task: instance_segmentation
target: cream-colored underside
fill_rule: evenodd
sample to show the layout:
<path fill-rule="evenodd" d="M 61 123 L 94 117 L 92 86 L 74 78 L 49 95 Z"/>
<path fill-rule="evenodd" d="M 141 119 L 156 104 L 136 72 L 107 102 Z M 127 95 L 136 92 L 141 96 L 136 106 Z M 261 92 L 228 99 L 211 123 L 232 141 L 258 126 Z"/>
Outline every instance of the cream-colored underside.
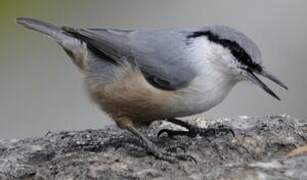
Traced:
<path fill-rule="evenodd" d="M 93 101 L 101 106 L 101 108 L 109 114 L 115 121 L 120 118 L 124 117 L 128 117 L 135 120 L 137 124 L 147 124 L 154 120 L 165 118 L 170 116 L 172 109 L 174 95 L 175 95 L 173 91 L 164 91 L 156 88 L 149 84 L 144 78 L 141 72 L 127 64 L 118 69 L 114 74 L 116 74 L 108 84 L 102 84 L 98 82 L 95 78 L 87 78 L 86 82 L 88 90 Z"/>

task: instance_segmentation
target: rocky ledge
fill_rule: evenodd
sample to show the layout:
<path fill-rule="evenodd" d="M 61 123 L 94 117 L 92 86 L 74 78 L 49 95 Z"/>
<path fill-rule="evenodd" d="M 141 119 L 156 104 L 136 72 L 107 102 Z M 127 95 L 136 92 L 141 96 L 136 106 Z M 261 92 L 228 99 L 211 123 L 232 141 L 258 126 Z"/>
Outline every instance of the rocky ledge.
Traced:
<path fill-rule="evenodd" d="M 163 136 L 157 139 L 156 134 L 161 128 L 179 128 L 163 121 L 152 124 L 149 128 L 142 130 L 154 142 L 162 148 L 169 149 L 179 146 L 185 147 L 185 151 L 197 159 L 197 163 L 190 161 L 180 161 L 176 163 L 170 163 L 156 159 L 131 143 L 135 139 L 128 132 L 114 127 L 110 127 L 99 130 L 67 131 L 47 134 L 43 137 L 14 140 L 0 140 L 0 179 L 94 179 L 161 179 L 193 179 L 197 180 L 202 179 L 211 180 L 215 179 L 252 180 L 268 179 L 272 180 L 287 179 L 294 179 L 303 180 L 307 179 L 307 120 L 294 118 L 287 115 L 272 115 L 263 117 L 252 117 L 242 116 L 235 118 L 228 118 L 209 120 L 198 118 L 189 121 L 203 127 L 223 125 L 232 127 L 235 133 L 235 138 L 231 134 L 214 137 L 197 137 L 193 138 L 183 137 L 177 137 L 173 139 Z M 121 142 L 124 136 L 127 142 Z M 183 151 L 179 147 L 176 151 Z"/>

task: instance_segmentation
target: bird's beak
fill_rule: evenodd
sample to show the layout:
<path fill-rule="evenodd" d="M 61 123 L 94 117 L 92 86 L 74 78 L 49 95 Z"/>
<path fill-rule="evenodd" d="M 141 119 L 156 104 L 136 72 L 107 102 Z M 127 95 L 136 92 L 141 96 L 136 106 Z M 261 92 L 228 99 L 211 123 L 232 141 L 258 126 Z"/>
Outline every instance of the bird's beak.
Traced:
<path fill-rule="evenodd" d="M 275 98 L 279 100 L 281 99 L 265 84 L 250 70 L 247 70 L 247 76 L 246 76 L 248 80 L 249 80 L 260 87 L 264 90 L 269 94 Z M 289 88 L 276 77 L 270 73 L 263 69 L 260 70 L 262 71 L 254 71 L 254 72 L 263 76 L 269 79 L 274 82 L 280 86 L 285 89 L 287 89 Z"/>
<path fill-rule="evenodd" d="M 264 69 L 263 68 L 260 72 L 256 72 L 258 71 L 255 72 L 269 79 L 277 84 L 283 88 L 287 90 L 288 90 L 288 87 L 275 76 Z"/>

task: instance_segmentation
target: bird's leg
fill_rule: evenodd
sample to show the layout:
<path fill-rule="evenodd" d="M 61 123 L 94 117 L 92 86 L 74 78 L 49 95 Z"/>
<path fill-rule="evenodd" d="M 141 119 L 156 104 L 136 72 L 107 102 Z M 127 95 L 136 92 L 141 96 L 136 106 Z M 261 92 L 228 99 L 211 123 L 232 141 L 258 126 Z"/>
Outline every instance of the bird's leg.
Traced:
<path fill-rule="evenodd" d="M 177 119 L 175 118 L 169 118 L 171 119 L 167 119 L 167 121 L 183 127 L 187 129 L 188 131 L 175 130 L 163 129 L 158 132 L 158 138 L 161 134 L 166 133 L 170 137 L 179 136 L 183 136 L 194 137 L 197 135 L 201 136 L 206 137 L 216 136 L 222 134 L 226 134 L 231 133 L 234 137 L 235 135 L 232 129 L 224 126 L 220 126 L 215 128 L 202 128 Z"/>
<path fill-rule="evenodd" d="M 178 160 L 191 160 L 196 162 L 195 158 L 192 157 L 192 156 L 184 154 L 181 154 L 171 153 L 163 150 L 158 147 L 153 143 L 145 136 L 136 129 L 133 125 L 129 119 L 125 119 L 125 120 L 120 122 L 120 127 L 124 128 L 131 132 L 131 133 L 137 137 L 140 142 L 141 145 L 146 151 L 154 156 L 159 159 L 164 160 L 171 162 L 174 162 Z"/>

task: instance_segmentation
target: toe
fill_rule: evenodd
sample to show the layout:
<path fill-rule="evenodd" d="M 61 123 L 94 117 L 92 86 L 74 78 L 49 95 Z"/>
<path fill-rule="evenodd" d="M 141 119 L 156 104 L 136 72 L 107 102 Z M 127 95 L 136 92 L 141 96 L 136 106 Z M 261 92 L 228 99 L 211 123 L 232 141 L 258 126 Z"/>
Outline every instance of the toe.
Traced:
<path fill-rule="evenodd" d="M 158 139 L 159 138 L 164 134 L 168 135 L 166 136 L 172 138 L 173 138 L 171 135 L 170 130 L 166 129 L 163 129 L 159 131 L 157 135 Z"/>
<path fill-rule="evenodd" d="M 185 154 L 177 154 L 176 157 L 178 160 L 191 161 L 195 163 L 196 165 L 197 163 L 197 161 L 193 156 Z"/>

